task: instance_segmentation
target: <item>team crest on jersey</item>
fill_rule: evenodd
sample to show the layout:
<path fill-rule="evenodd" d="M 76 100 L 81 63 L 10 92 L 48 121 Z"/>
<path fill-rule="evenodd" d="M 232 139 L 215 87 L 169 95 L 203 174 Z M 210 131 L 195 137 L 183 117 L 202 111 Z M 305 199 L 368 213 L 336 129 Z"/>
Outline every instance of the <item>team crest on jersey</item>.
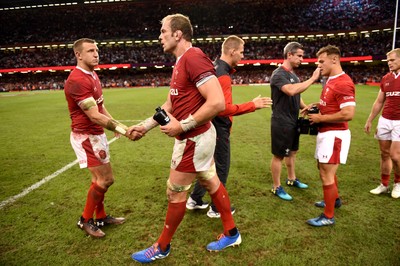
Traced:
<path fill-rule="evenodd" d="M 99 150 L 99 156 L 102 160 L 106 159 L 107 155 L 106 151 L 105 150 L 101 150 L 100 152 Z"/>

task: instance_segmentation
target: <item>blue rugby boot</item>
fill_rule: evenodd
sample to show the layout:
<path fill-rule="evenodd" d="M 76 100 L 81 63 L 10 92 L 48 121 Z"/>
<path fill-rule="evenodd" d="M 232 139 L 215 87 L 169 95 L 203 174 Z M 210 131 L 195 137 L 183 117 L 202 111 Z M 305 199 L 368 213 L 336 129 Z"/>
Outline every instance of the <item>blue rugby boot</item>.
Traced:
<path fill-rule="evenodd" d="M 212 252 L 213 251 L 217 252 L 228 247 L 232 246 L 232 247 L 240 245 L 242 240 L 239 231 L 238 231 L 236 235 L 232 236 L 227 236 L 223 234 L 219 235 L 218 240 L 210 243 L 206 247 L 208 251 Z"/>
<path fill-rule="evenodd" d="M 273 194 L 284 200 L 290 201 L 291 199 L 292 201 L 292 197 L 287 193 L 285 191 L 282 186 L 277 187 L 276 189 L 272 188 L 271 191 Z"/>
<path fill-rule="evenodd" d="M 299 181 L 300 180 L 296 178 L 295 180 L 291 180 L 287 179 L 286 181 L 286 185 L 293 187 L 299 188 L 303 189 L 308 188 L 308 185 Z"/>
<path fill-rule="evenodd" d="M 150 263 L 158 259 L 162 259 L 167 257 L 169 255 L 170 251 L 170 244 L 168 244 L 167 249 L 164 253 L 157 242 L 150 247 L 141 251 L 132 254 L 131 257 L 134 260 L 141 263 Z"/>
<path fill-rule="evenodd" d="M 323 214 L 319 215 L 321 216 L 311 219 L 310 218 L 307 222 L 309 225 L 317 227 L 327 226 L 335 224 L 335 221 L 333 217 L 332 218 L 328 218 Z"/>

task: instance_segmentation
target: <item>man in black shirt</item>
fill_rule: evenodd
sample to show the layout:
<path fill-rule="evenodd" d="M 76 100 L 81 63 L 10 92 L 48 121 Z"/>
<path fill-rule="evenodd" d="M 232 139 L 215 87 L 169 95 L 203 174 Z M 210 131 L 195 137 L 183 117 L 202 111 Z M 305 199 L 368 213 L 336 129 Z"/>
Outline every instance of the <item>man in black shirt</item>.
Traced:
<path fill-rule="evenodd" d="M 297 180 L 295 172 L 295 160 L 297 151 L 299 147 L 299 139 L 300 135 L 297 129 L 297 122 L 300 109 L 307 107 L 299 95 L 320 78 L 320 69 L 316 68 L 311 78 L 302 83 L 293 71 L 295 68 L 299 67 L 303 59 L 304 51 L 302 45 L 296 42 L 289 42 L 284 49 L 284 61 L 282 65 L 273 71 L 271 78 L 271 97 L 273 101 L 271 121 L 271 144 L 273 157 L 271 163 L 271 170 L 273 181 L 273 187 L 271 192 L 280 198 L 286 200 L 292 200 L 291 196 L 287 194 L 281 185 L 280 178 L 283 158 L 285 161 L 288 177 L 286 181 L 286 185 L 301 188 L 306 188 L 309 186 Z"/>

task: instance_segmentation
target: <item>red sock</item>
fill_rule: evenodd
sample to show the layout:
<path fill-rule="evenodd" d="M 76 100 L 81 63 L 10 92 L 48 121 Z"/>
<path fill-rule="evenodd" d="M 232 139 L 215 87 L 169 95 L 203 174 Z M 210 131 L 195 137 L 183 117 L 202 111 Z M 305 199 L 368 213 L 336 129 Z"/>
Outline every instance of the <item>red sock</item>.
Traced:
<path fill-rule="evenodd" d="M 381 182 L 384 186 L 388 187 L 389 185 L 390 175 L 381 174 Z M 395 175 L 395 181 L 396 179 L 396 173 Z M 399 179 L 400 182 L 400 177 L 398 177 Z"/>
<path fill-rule="evenodd" d="M 333 218 L 334 216 L 335 201 L 337 193 L 338 193 L 337 190 L 336 184 L 332 184 L 330 185 L 324 185 L 323 188 L 325 205 L 324 214 L 327 218 Z"/>
<path fill-rule="evenodd" d="M 400 181 L 400 176 L 396 174 L 394 174 L 394 183 L 399 183 Z"/>
<path fill-rule="evenodd" d="M 337 189 L 336 190 L 337 194 L 336 192 L 336 198 L 339 198 L 338 187 L 338 179 L 336 173 L 334 177 L 335 184 Z"/>
<path fill-rule="evenodd" d="M 106 214 L 104 208 L 104 195 L 106 194 L 103 194 L 103 196 L 101 200 L 95 208 L 96 219 L 102 219 L 106 217 Z M 94 182 L 90 183 L 93 184 L 94 184 Z"/>
<path fill-rule="evenodd" d="M 210 195 L 212 200 L 220 214 L 224 229 L 224 235 L 230 236 L 229 231 L 230 230 L 235 228 L 235 224 L 231 213 L 231 209 L 229 196 L 223 184 L 221 182 L 220 185 L 216 192 L 214 194 Z"/>
<path fill-rule="evenodd" d="M 157 242 L 162 250 L 165 251 L 181 221 L 183 220 L 185 214 L 186 208 L 186 202 L 184 201 L 185 202 L 173 203 L 168 203 L 168 207 L 167 211 L 166 218 L 163 230 Z"/>
<path fill-rule="evenodd" d="M 107 190 L 102 188 L 95 183 L 94 184 L 93 182 L 88 191 L 86 203 L 82 216 L 84 217 L 86 223 L 89 219 L 93 218 L 93 214 L 95 210 L 96 207 L 101 200 L 104 199 L 104 195 Z"/>
<path fill-rule="evenodd" d="M 96 219 L 102 219 L 106 217 L 107 216 L 105 210 L 104 206 L 104 202 L 105 194 L 103 194 L 102 197 L 97 205 L 95 209 L 96 217 Z"/>

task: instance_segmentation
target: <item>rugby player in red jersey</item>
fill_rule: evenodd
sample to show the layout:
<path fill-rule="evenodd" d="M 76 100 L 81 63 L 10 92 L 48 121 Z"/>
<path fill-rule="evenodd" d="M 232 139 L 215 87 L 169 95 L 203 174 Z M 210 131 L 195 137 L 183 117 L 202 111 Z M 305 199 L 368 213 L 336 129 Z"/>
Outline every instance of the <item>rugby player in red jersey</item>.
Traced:
<path fill-rule="evenodd" d="M 79 162 L 80 168 L 88 168 L 92 176 L 92 182 L 88 191 L 86 202 L 83 213 L 77 224 L 79 228 L 83 230 L 88 234 L 94 237 L 100 238 L 105 236 L 105 233 L 99 228 L 105 225 L 112 224 L 122 224 L 126 220 L 123 218 L 115 218 L 106 214 L 104 207 L 104 200 L 105 194 L 114 181 L 112 170 L 110 163 L 110 156 L 108 144 L 103 127 L 116 132 L 117 137 L 121 133 L 127 136 L 126 131 L 128 127 L 113 119 L 105 107 L 100 80 L 94 69 L 99 63 L 99 55 L 97 46 L 94 40 L 85 38 L 74 41 L 73 49 L 77 62 L 77 66 L 71 73 L 66 81 L 64 90 L 72 122 L 70 140 Z M 141 133 L 134 131 L 130 137 L 136 139 L 141 138 Z M 95 212 L 96 220 L 92 219 Z"/>
<path fill-rule="evenodd" d="M 311 124 L 318 123 L 318 136 L 317 134 L 315 157 L 318 162 L 318 167 L 323 187 L 324 200 L 315 204 L 319 207 L 324 207 L 324 212 L 320 216 L 307 221 L 308 224 L 318 227 L 332 225 L 335 223 L 334 216 L 334 211 L 335 207 L 340 207 L 341 204 L 338 191 L 336 172 L 340 164 L 345 164 L 347 159 L 351 140 L 351 133 L 348 127 L 348 122 L 354 117 L 356 104 L 355 99 L 355 87 L 353 82 L 349 76 L 343 71 L 340 62 L 340 49 L 335 46 L 329 45 L 322 48 L 317 52 L 318 60 L 318 66 L 321 70 L 321 75 L 328 78 L 321 93 L 319 104 L 316 104 L 320 111 L 318 114 L 308 114 Z M 306 113 L 315 103 L 304 108 L 301 112 Z"/>
<path fill-rule="evenodd" d="M 376 188 L 369 192 L 373 194 L 389 193 L 389 185 L 390 175 L 393 167 L 394 173 L 394 183 L 391 195 L 394 198 L 400 198 L 400 48 L 396 48 L 387 53 L 387 60 L 390 72 L 385 75 L 381 81 L 380 90 L 371 110 L 370 114 L 366 122 L 364 129 L 366 133 L 370 133 L 372 122 L 377 115 L 382 111 L 382 113 L 379 119 L 375 136 L 378 140 L 381 153 L 381 161 L 380 165 L 381 177 L 381 184 Z"/>
<path fill-rule="evenodd" d="M 217 240 L 207 245 L 207 251 L 218 251 L 230 246 L 235 246 L 241 244 L 241 236 L 235 224 L 231 213 L 228 193 L 216 174 L 215 165 L 213 158 L 216 140 L 216 131 L 210 120 L 225 109 L 224 95 L 215 73 L 214 67 L 210 59 L 198 48 L 192 46 L 191 39 L 193 35 L 193 29 L 188 17 L 180 14 L 175 14 L 163 17 L 160 36 L 159 36 L 164 52 L 171 53 L 177 58 L 173 71 L 167 100 L 162 106 L 168 113 L 170 120 L 168 124 L 160 127 L 162 133 L 175 138 L 175 142 L 171 161 L 169 177 L 167 181 L 167 188 L 168 206 L 163 230 L 156 243 L 146 249 L 132 254 L 132 259 L 142 263 L 147 263 L 167 257 L 170 252 L 170 242 L 185 214 L 187 194 L 193 181 L 197 178 L 201 184 L 207 190 L 220 213 L 224 231 Z M 142 135 L 159 124 L 151 117 L 142 122 Z"/>

